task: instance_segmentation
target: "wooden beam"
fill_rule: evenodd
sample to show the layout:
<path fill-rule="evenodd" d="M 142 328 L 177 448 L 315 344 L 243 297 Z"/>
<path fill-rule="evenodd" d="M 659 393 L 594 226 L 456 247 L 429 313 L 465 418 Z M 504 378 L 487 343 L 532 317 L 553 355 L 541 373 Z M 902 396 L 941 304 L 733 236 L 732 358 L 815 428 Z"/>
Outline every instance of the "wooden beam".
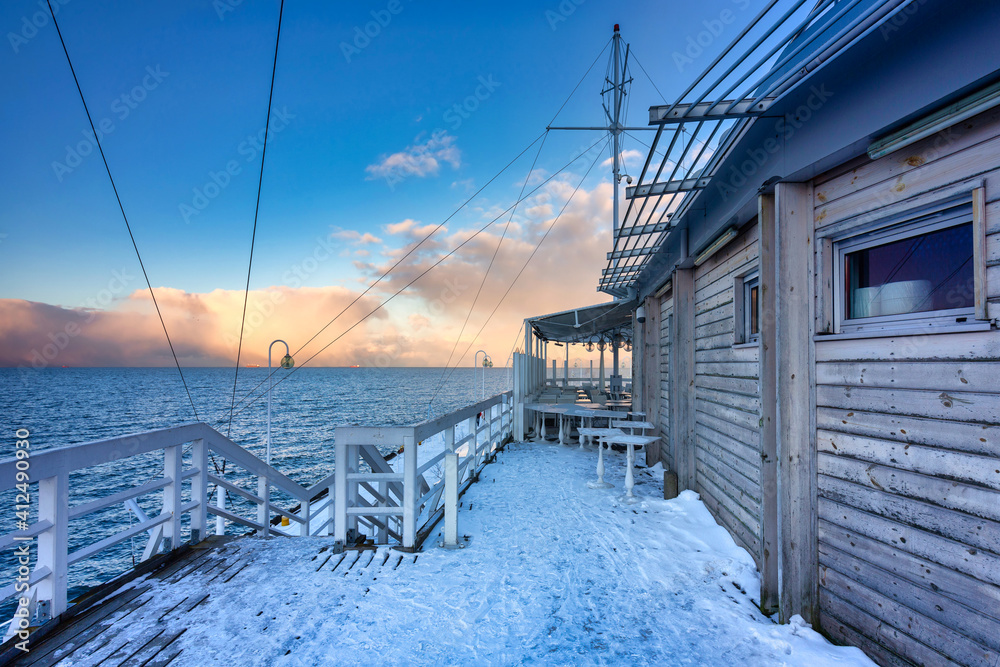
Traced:
<path fill-rule="evenodd" d="M 986 194 L 984 186 L 973 190 L 973 250 L 975 318 L 979 320 L 989 320 L 987 302 L 988 295 L 987 288 L 986 261 Z"/>
<path fill-rule="evenodd" d="M 661 322 L 660 299 L 655 297 L 648 297 L 645 301 L 644 309 L 646 314 L 646 322 L 638 328 L 642 333 L 642 346 L 633 348 L 639 357 L 642 370 L 642 393 L 641 410 L 646 413 L 646 421 L 659 425 L 660 389 L 661 376 L 660 365 L 660 354 Z M 661 443 L 665 443 L 665 434 L 661 434 L 658 427 L 649 434 L 661 436 L 659 440 L 647 446 L 647 465 L 653 465 L 657 462 L 663 460 L 660 453 Z"/>
<path fill-rule="evenodd" d="M 810 623 L 817 622 L 817 495 L 815 431 L 815 401 L 812 297 L 814 293 L 812 188 L 810 184 L 778 183 L 775 188 L 774 246 L 770 253 L 774 258 L 772 285 L 774 310 L 776 397 L 776 423 L 781 546 L 780 553 L 781 584 L 779 618 L 783 623 L 797 613 Z"/>
<path fill-rule="evenodd" d="M 777 365 L 776 352 L 775 227 L 774 194 L 765 194 L 758 197 L 758 214 L 760 253 L 759 283 L 760 287 L 760 357 L 759 365 L 761 400 L 761 465 L 760 469 L 762 501 L 761 589 L 760 596 L 762 610 L 769 614 L 777 611 L 779 606 L 778 477 L 777 442 L 776 426 L 777 422 Z M 739 304 L 742 300 L 738 294 L 734 301 Z"/>
<path fill-rule="evenodd" d="M 671 410 L 670 437 L 679 489 L 696 489 L 695 466 L 695 389 L 694 385 L 695 363 L 694 330 L 695 326 L 694 269 L 676 269 L 673 278 L 673 293 L 674 307 L 670 334 L 671 344 L 671 356 L 669 373 Z"/>

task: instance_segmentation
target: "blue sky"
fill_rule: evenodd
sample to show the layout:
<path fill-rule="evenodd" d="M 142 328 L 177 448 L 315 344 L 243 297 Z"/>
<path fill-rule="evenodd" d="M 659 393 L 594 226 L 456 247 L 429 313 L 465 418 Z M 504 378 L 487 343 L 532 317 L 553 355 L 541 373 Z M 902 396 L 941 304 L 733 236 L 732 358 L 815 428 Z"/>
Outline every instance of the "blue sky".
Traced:
<path fill-rule="evenodd" d="M 288 273 L 323 240 L 345 242 L 344 258 L 324 263 L 298 282 L 307 287 L 345 286 L 355 290 L 367 274 L 357 268 L 349 237 L 369 233 L 382 243 L 365 245 L 373 263 L 409 240 L 385 233 L 387 226 L 411 219 L 426 225 L 440 222 L 542 132 L 620 22 L 624 38 L 661 91 L 671 100 L 750 17 L 757 4 L 744 0 L 708 0 L 698 3 L 637 2 L 629 5 L 591 0 L 573 2 L 437 3 L 409 1 L 348 3 L 288 0 L 284 10 L 251 289 L 288 285 Z M 244 289 L 260 157 L 252 138 L 264 125 L 279 3 L 275 0 L 216 0 L 130 3 L 62 0 L 58 20 L 95 120 L 109 129 L 102 142 L 154 287 L 164 286 L 190 294 Z M 91 147 L 89 128 L 58 39 L 38 0 L 11 0 L 0 5 L 0 76 L 5 94 L 0 131 L 5 158 L 0 165 L 1 298 L 22 299 L 71 308 L 81 306 L 107 286 L 115 271 L 136 272 L 138 266 L 99 155 L 75 156 Z M 448 227 L 477 226 L 491 210 L 503 210 L 514 200 L 534 155 L 532 150 Z M 607 59 L 603 56 L 558 118 L 558 124 L 601 124 L 599 88 Z M 599 135 L 565 133 L 549 136 L 537 166 L 549 175 Z M 727 10 L 737 16 L 692 62 L 679 65 L 673 54 Z M 647 107 L 662 100 L 636 66 L 629 123 L 645 126 Z M 416 173 L 390 185 L 379 165 L 391 155 L 416 160 Z M 590 191 L 609 176 L 599 165 L 583 185 Z M 593 291 L 601 266 L 594 266 L 588 290 L 594 303 L 605 299 Z M 454 112 L 455 103 L 475 107 L 463 117 Z M 129 290 L 145 288 L 141 279 L 129 283 Z M 624 147 L 646 152 L 634 139 Z"/>

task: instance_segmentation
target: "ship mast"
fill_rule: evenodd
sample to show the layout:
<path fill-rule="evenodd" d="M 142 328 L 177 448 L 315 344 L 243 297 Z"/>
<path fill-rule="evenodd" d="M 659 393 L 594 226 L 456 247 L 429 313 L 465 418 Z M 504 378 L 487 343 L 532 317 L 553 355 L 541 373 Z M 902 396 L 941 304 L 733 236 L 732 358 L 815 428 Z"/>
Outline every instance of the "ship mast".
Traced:
<path fill-rule="evenodd" d="M 622 177 L 621 168 L 621 134 L 628 130 L 649 130 L 649 127 L 627 127 L 622 123 L 623 103 L 627 92 L 626 87 L 632 82 L 632 78 L 627 76 L 629 45 L 625 43 L 623 59 L 622 42 L 619 24 L 615 24 L 612 40 L 611 69 L 611 78 L 605 77 L 606 88 L 601 92 L 602 102 L 608 126 L 574 127 L 547 127 L 548 130 L 598 130 L 610 133 L 613 152 L 612 159 L 612 169 L 614 193 L 613 198 L 613 232 L 616 237 L 620 226 L 619 197 L 618 185 Z M 610 104 L 604 97 L 611 94 Z"/>

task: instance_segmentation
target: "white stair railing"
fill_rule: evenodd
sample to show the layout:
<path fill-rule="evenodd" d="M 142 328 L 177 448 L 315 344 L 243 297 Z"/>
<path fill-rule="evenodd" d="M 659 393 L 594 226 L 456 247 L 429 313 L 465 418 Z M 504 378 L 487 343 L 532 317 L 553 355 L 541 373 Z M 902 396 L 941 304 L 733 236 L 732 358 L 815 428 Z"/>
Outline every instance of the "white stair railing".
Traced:
<path fill-rule="evenodd" d="M 343 547 L 367 535 L 380 544 L 392 539 L 399 541 L 404 549 L 417 549 L 430 530 L 446 512 L 445 474 L 435 474 L 445 467 L 446 455 L 457 455 L 457 475 L 453 476 L 459 488 L 446 498 L 456 500 L 478 476 L 490 456 L 513 431 L 513 392 L 506 392 L 443 416 L 408 427 L 343 426 L 335 428 L 336 484 L 334 537 Z M 444 446 L 437 455 L 421 457 L 420 444 L 442 434 Z M 389 450 L 402 452 L 402 460 L 386 461 L 379 452 Z"/>
<path fill-rule="evenodd" d="M 211 533 L 224 534 L 227 524 L 245 527 L 264 535 L 329 535 L 332 529 L 341 545 L 364 529 L 382 544 L 393 540 L 406 548 L 416 548 L 445 512 L 445 475 L 434 475 L 448 454 L 456 455 L 457 474 L 449 478 L 460 487 L 446 495 L 453 503 L 477 476 L 494 450 L 512 433 L 514 405 L 511 391 L 435 419 L 402 428 L 337 427 L 336 432 L 336 467 L 334 473 L 308 488 L 301 486 L 203 422 L 116 438 L 31 452 L 29 465 L 20 458 L 0 460 L 0 492 L 16 490 L 25 505 L 38 507 L 36 521 L 19 520 L 17 529 L 0 536 L 0 552 L 12 550 L 21 561 L 14 581 L 0 590 L 0 604 L 14 597 L 18 607 L 6 635 L 27 637 L 28 628 L 60 616 L 67 610 L 71 567 L 138 535 L 148 535 L 141 560 L 205 539 Z M 72 474 L 112 463 L 115 477 L 148 466 L 148 454 L 162 455 L 162 473 L 134 481 L 130 487 L 92 500 L 93 482 L 76 483 L 89 500 L 73 505 Z M 81 530 L 81 520 L 123 503 L 139 520 L 81 546 L 91 529 Z M 419 462 L 419 443 L 443 433 L 445 448 L 435 456 Z M 391 465 L 380 451 L 402 448 L 402 459 Z M 288 519 L 288 526 L 272 525 L 274 517 Z M 214 531 L 209 530 L 209 516 L 216 517 Z M 225 460 L 225 473 L 212 462 Z M 456 506 L 447 509 L 455 517 Z"/>
<path fill-rule="evenodd" d="M 38 513 L 36 522 L 19 521 L 17 530 L 0 535 L 0 551 L 13 550 L 21 562 L 15 581 L 0 590 L 0 602 L 15 596 L 19 609 L 6 634 L 9 638 L 33 622 L 43 622 L 66 612 L 70 567 L 138 535 L 149 532 L 142 559 L 180 547 L 185 540 L 196 543 L 208 535 L 208 514 L 265 533 L 291 533 L 270 526 L 270 517 L 275 514 L 305 525 L 302 534 L 309 533 L 309 502 L 325 485 L 305 489 L 202 422 L 112 439 L 32 452 L 27 469 L 14 458 L 0 461 L 0 492 L 17 488 L 29 505 L 37 502 Z M 163 452 L 162 475 L 139 481 L 127 489 L 71 506 L 70 474 L 156 452 Z M 138 508 L 138 500 L 149 501 L 156 492 L 162 492 L 159 513 L 145 518 L 112 534 L 70 550 L 70 536 L 81 537 L 72 530 L 84 518 L 123 502 Z M 216 485 L 238 500 L 228 509 L 209 503 L 210 485 Z M 270 502 L 273 491 L 299 502 L 302 509 L 298 514 Z M 225 475 L 210 472 L 210 456 L 225 459 L 231 467 Z M 257 479 L 257 494 L 243 488 L 248 480 Z M 182 526 L 185 515 L 189 519 L 186 531 Z M 32 569 L 29 565 L 32 555 L 36 563 Z"/>

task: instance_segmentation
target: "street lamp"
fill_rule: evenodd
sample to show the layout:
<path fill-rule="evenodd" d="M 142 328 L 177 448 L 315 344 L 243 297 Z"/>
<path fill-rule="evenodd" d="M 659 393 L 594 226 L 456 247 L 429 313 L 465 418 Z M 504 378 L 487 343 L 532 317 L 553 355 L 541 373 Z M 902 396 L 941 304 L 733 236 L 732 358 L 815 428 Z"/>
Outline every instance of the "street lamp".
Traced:
<path fill-rule="evenodd" d="M 267 431 L 266 454 L 266 463 L 270 466 L 271 458 L 271 392 L 273 385 L 273 379 L 271 373 L 271 352 L 272 348 L 275 343 L 281 343 L 285 346 L 286 352 L 280 363 L 281 368 L 290 369 L 294 366 L 294 361 L 289 353 L 289 349 L 286 342 L 280 339 L 272 341 L 269 347 L 268 356 L 268 383 L 269 381 L 268 396 Z"/>
<path fill-rule="evenodd" d="M 494 366 L 491 357 L 483 350 L 478 350 L 474 356 L 473 393 L 474 391 L 474 387 L 476 370 L 479 366 L 479 354 L 482 353 L 483 357 L 482 365 L 483 369 L 482 392 L 482 398 L 485 398 L 485 382 L 486 368 Z"/>

